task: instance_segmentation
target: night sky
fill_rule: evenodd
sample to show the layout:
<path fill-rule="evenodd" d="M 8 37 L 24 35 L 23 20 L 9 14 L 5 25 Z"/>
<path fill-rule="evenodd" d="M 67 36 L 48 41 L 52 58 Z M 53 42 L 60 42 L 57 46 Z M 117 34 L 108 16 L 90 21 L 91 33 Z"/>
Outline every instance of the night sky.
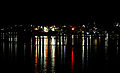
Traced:
<path fill-rule="evenodd" d="M 32 16 L 28 15 L 30 16 L 15 16 L 11 17 L 13 16 L 1 17 L 1 22 L 0 23 L 3 24 L 42 24 L 40 23 L 45 24 L 64 24 L 62 23 L 67 24 L 82 24 L 93 23 L 95 20 L 96 24 L 109 24 L 109 25 L 114 23 L 115 21 L 119 21 L 120 17 L 119 16 L 109 15 L 95 15 L 97 16 L 93 15 L 84 15 L 78 16 L 80 15 L 76 16 L 38 16 L 40 15 L 36 16 Z"/>

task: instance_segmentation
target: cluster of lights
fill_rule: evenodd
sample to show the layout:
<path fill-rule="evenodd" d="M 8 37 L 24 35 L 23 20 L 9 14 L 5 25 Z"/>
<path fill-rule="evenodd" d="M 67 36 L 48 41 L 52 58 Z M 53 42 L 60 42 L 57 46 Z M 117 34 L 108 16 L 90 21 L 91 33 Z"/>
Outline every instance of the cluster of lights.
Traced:
<path fill-rule="evenodd" d="M 48 32 L 50 31 L 48 30 L 55 31 L 58 29 L 60 28 L 58 27 L 56 27 L 54 24 L 52 27 L 51 25 L 49 30 L 48 28 L 47 26 L 38 26 L 38 28 L 34 28 L 34 30 L 39 30 L 39 28 L 43 29 L 44 32 Z M 71 30 L 74 31 L 75 31 L 76 27 L 74 26 L 70 26 Z M 93 30 L 93 33 L 96 34 L 97 32 L 96 33 L 97 28 L 96 27 L 92 27 L 96 30 Z M 91 34 L 89 33 L 91 32 L 86 32 L 87 35 Z M 84 28 L 87 26 L 83 25 L 81 26 Z M 85 32 L 81 30 L 82 33 L 86 33 Z M 64 27 L 66 27 L 66 25 L 61 26 Z M 59 29 L 62 31 L 63 31 L 63 29 Z M 91 30 L 92 32 L 92 29 L 88 30 L 90 31 Z"/>
<path fill-rule="evenodd" d="M 49 28 L 53 31 L 55 31 L 56 27 L 55 25 L 53 26 L 52 26 Z"/>
<path fill-rule="evenodd" d="M 46 27 L 44 27 L 44 32 L 48 32 L 48 28 Z"/>

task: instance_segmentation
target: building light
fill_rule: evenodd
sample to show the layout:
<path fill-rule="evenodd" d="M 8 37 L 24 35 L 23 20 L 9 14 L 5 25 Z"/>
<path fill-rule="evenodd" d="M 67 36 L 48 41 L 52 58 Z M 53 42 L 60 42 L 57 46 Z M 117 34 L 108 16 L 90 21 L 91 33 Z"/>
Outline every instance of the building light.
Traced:
<path fill-rule="evenodd" d="M 85 28 L 85 25 L 81 26 Z"/>
<path fill-rule="evenodd" d="M 1 29 L 1 30 L 5 30 L 3 29 L 5 28 Z"/>
<path fill-rule="evenodd" d="M 42 25 L 40 28 L 44 29 L 43 28 Z"/>
<path fill-rule="evenodd" d="M 55 28 L 50 29 L 53 31 L 55 31 Z"/>
<path fill-rule="evenodd" d="M 44 32 L 48 32 L 48 28 L 46 27 L 44 27 Z"/>
<path fill-rule="evenodd" d="M 67 27 L 65 25 L 62 27 Z"/>
<path fill-rule="evenodd" d="M 72 31 L 74 31 L 74 29 L 76 28 L 72 27 Z"/>
<path fill-rule="evenodd" d="M 81 32 L 84 33 L 84 31 Z"/>
<path fill-rule="evenodd" d="M 34 28 L 34 30 L 38 30 L 38 28 Z"/>
<path fill-rule="evenodd" d="M 38 36 L 35 36 L 36 40 Z"/>
<path fill-rule="evenodd" d="M 119 23 L 117 23 L 116 26 L 119 26 Z"/>
<path fill-rule="evenodd" d="M 89 32 L 86 33 L 89 34 Z"/>

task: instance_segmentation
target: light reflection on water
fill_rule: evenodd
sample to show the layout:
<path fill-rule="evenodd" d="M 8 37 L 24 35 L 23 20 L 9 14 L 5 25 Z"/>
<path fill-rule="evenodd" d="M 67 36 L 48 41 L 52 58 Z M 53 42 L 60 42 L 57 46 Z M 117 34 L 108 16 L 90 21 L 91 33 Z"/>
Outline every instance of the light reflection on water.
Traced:
<path fill-rule="evenodd" d="M 65 63 L 66 51 L 66 46 L 64 44 L 64 63 Z"/>
<path fill-rule="evenodd" d="M 32 37 L 31 40 L 31 45 L 30 43 L 31 47 L 31 58 L 32 56 Z"/>
<path fill-rule="evenodd" d="M 28 52 L 27 49 L 31 49 L 30 50 L 30 54 L 31 58 L 34 58 L 34 65 L 35 69 L 34 72 L 37 73 L 44 73 L 48 72 L 55 73 L 56 71 L 56 63 L 59 63 L 57 62 L 56 61 L 56 57 L 57 55 L 60 59 L 60 64 L 62 65 L 67 63 L 66 59 L 68 59 L 67 52 L 70 51 L 71 59 L 70 63 L 71 65 L 71 72 L 74 72 L 74 70 L 76 66 L 74 66 L 75 58 L 75 52 L 77 48 L 81 49 L 82 49 L 81 52 L 82 67 L 84 70 L 86 64 L 87 66 L 89 63 L 89 57 L 92 56 L 88 54 L 90 54 L 96 53 L 94 54 L 95 56 L 98 51 L 98 45 L 101 43 L 103 43 L 102 40 L 104 39 L 104 45 L 99 45 L 103 47 L 100 49 L 104 48 L 105 58 L 107 60 L 108 60 L 108 56 L 109 44 L 110 40 L 109 42 L 110 37 L 109 39 L 108 35 L 109 37 L 108 33 L 107 35 L 108 36 L 104 38 L 98 37 L 100 38 L 96 38 L 90 37 L 92 36 L 87 37 L 83 35 L 83 37 L 81 38 L 80 39 L 77 35 L 77 38 L 75 38 L 75 35 L 71 35 L 73 36 L 69 39 L 67 39 L 67 37 L 66 35 L 62 36 L 38 36 L 30 37 L 30 41 L 28 42 L 25 41 L 21 43 L 23 44 L 18 44 L 18 38 L 17 33 L 15 36 L 15 34 L 10 32 L 8 39 L 8 49 L 11 62 L 14 57 L 14 55 L 16 59 L 19 51 L 18 50 L 19 46 L 23 45 L 23 47 L 21 48 L 23 51 L 24 61 L 28 53 L 25 52 Z M 79 42 L 80 40 L 81 39 L 82 39 L 82 42 L 78 44 L 80 44 L 82 45 L 81 48 L 79 47 L 75 48 L 73 45 L 77 45 L 74 43 L 76 42 L 75 39 L 78 39 Z M 6 43 L 4 40 L 1 45 L 3 49 L 3 54 L 5 53 L 7 44 Z M 118 44 L 119 46 L 119 41 L 117 38 L 116 43 L 116 53 L 118 56 L 119 52 L 119 49 Z M 69 47 L 70 48 L 72 47 L 72 49 L 68 49 L 67 41 L 68 41 L 71 40 L 72 40 L 71 43 L 72 46 Z M 30 47 L 28 48 L 28 43 L 30 43 Z M 96 52 L 91 52 L 94 51 Z M 4 37 L 3 39 L 5 39 Z M 5 35 L 4 36 L 5 38 Z M 19 41 L 20 43 L 20 40 Z"/>
<path fill-rule="evenodd" d="M 118 45 L 119 40 L 117 40 L 117 56 L 118 54 L 118 50 L 119 52 L 118 47 L 119 43 Z"/>
<path fill-rule="evenodd" d="M 5 51 L 5 42 L 3 42 L 3 55 Z"/>
<path fill-rule="evenodd" d="M 84 69 L 84 45 L 82 45 L 82 65 Z"/>
<path fill-rule="evenodd" d="M 51 36 L 52 38 L 52 42 L 51 47 L 52 45 L 51 50 L 51 57 L 52 69 L 51 68 L 52 73 L 56 72 L 55 71 L 55 45 L 56 39 L 55 41 L 55 36 Z"/>
<path fill-rule="evenodd" d="M 107 55 L 109 54 L 107 54 L 108 52 L 108 33 L 106 38 L 105 36 L 105 56 L 107 61 L 108 57 Z"/>
<path fill-rule="evenodd" d="M 88 44 L 89 46 L 88 41 L 88 36 L 87 39 L 87 58 L 86 56 L 87 63 L 88 65 Z"/>
<path fill-rule="evenodd" d="M 73 62 L 74 58 L 73 60 L 73 51 L 74 49 L 72 47 L 71 59 L 71 72 L 73 72 L 73 64 L 74 66 Z"/>

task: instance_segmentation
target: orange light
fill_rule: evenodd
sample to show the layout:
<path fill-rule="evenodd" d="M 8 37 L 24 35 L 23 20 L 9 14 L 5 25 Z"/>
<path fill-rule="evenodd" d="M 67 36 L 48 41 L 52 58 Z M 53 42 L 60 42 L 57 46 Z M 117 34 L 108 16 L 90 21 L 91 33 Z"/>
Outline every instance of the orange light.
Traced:
<path fill-rule="evenodd" d="M 73 26 L 72 28 L 73 32 L 75 28 Z"/>
<path fill-rule="evenodd" d="M 34 28 L 34 30 L 38 30 L 38 28 Z"/>

